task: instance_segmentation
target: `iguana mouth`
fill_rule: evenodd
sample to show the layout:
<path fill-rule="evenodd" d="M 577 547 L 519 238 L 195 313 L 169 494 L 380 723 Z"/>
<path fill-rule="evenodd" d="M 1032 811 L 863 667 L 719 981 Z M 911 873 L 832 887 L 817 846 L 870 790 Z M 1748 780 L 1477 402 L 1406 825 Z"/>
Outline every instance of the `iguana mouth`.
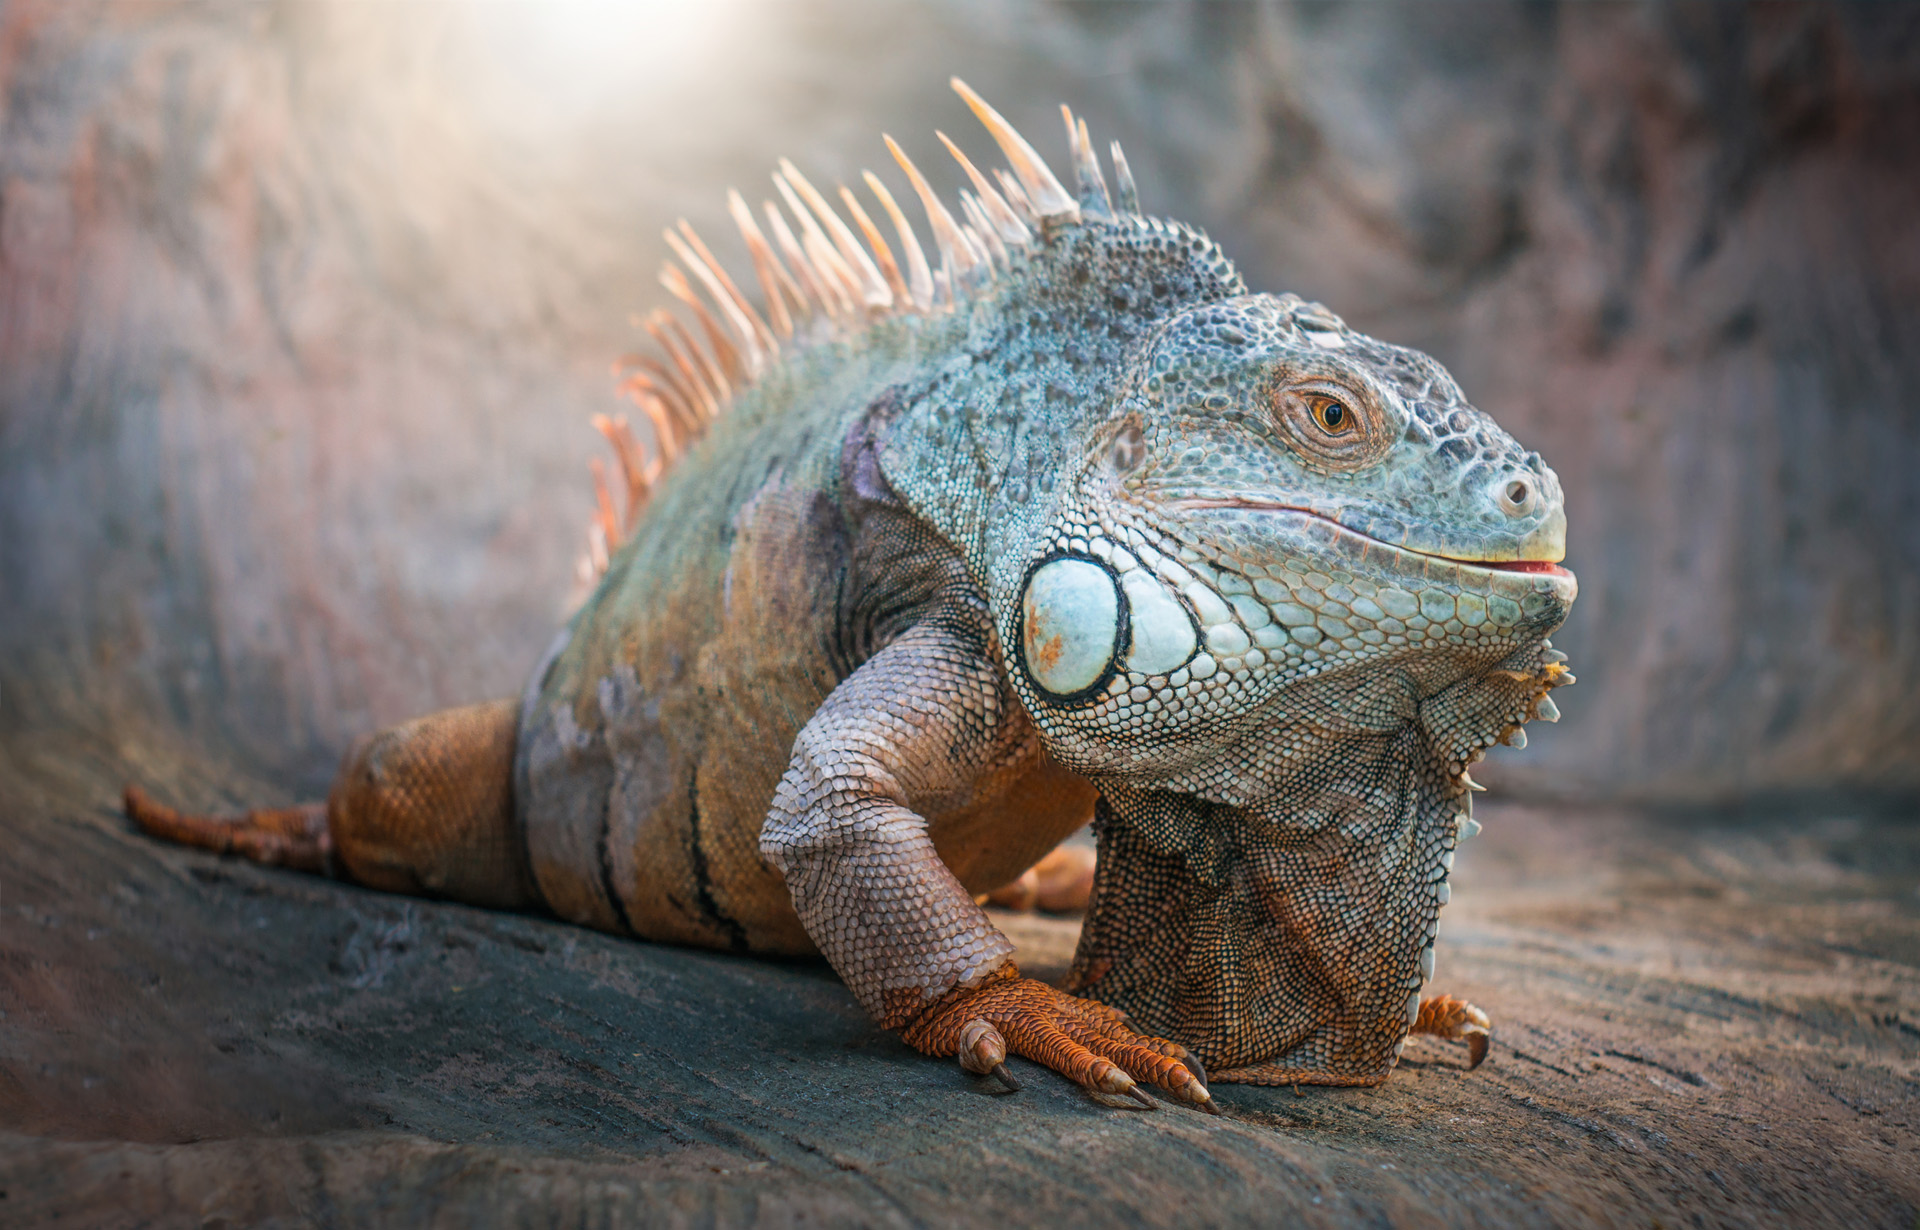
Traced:
<path fill-rule="evenodd" d="M 1525 573 L 1570 576 L 1574 573 L 1555 562 L 1540 560 L 1487 561 L 1460 559 L 1456 557 L 1434 556 L 1455 563 L 1461 563 L 1492 570 Z"/>
<path fill-rule="evenodd" d="M 1525 559 L 1505 560 L 1476 559 L 1444 555 L 1420 550 L 1369 535 L 1315 509 L 1288 504 L 1239 498 L 1216 498 L 1196 497 L 1172 501 L 1170 506 L 1179 509 L 1239 509 L 1255 511 L 1290 512 L 1314 518 L 1335 526 L 1345 533 L 1397 552 L 1492 571 L 1573 578 L 1573 572 L 1554 561 Z"/>

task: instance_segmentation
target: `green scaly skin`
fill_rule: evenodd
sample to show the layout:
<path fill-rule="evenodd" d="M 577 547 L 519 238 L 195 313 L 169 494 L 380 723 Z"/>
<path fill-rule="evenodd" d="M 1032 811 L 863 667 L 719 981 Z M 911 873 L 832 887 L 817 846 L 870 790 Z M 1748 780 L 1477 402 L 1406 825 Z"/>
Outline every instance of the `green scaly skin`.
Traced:
<path fill-rule="evenodd" d="M 613 931 L 756 952 L 823 952 L 876 1018 L 979 1072 L 1022 1052 L 1109 1093 L 1145 1082 L 1204 1105 L 1195 1057 L 1225 1080 L 1354 1084 L 1384 1079 L 1418 1013 L 1455 844 L 1468 825 L 1466 767 L 1533 717 L 1555 718 L 1549 688 L 1571 680 L 1546 641 L 1574 600 L 1558 479 L 1475 407 L 1432 358 L 1357 334 L 1317 305 L 1247 291 L 1223 254 L 1194 230 L 1108 207 L 1104 189 L 1082 179 L 1079 217 L 1054 216 L 948 313 L 902 314 L 789 354 L 734 404 L 667 482 L 529 689 L 521 711 L 514 798 L 539 894 L 563 917 Z M 1010 879 L 1083 820 L 1096 788 L 1100 866 L 1070 987 L 1130 1015 L 1133 1024 L 1012 976 L 1011 948 L 971 896 Z M 1484 1034 L 1484 1016 L 1462 1007 L 1434 1030 Z"/>

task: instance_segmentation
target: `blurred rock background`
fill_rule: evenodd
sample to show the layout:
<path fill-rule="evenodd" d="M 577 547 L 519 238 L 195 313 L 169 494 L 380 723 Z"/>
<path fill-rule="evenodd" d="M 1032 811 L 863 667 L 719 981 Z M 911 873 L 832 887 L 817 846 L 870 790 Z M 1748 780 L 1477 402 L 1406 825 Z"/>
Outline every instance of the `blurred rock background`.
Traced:
<path fill-rule="evenodd" d="M 948 187 L 936 125 L 982 156 L 989 146 L 945 84 L 958 72 L 1060 163 L 1059 101 L 1126 146 L 1148 210 L 1204 225 L 1261 288 L 1321 299 L 1362 329 L 1434 352 L 1480 404 L 1560 471 L 1583 594 L 1562 636 L 1582 682 L 1525 754 L 1500 753 L 1485 777 L 1522 794 L 1683 805 L 1787 796 L 1907 797 L 1920 778 L 1920 7 L 1888 4 L 1089 5 L 996 0 L 979 3 L 191 3 L 7 0 L 0 20 L 0 733 L 43 771 L 78 747 L 103 773 L 190 746 L 289 795 L 320 790 L 354 735 L 437 706 L 516 692 L 566 606 L 589 506 L 590 414 L 617 410 L 609 362 L 634 342 L 628 314 L 663 304 L 660 227 L 683 214 L 732 257 L 724 189 L 760 194 L 779 155 L 829 183 L 871 166 L 901 190 L 877 135 L 890 130 Z"/>

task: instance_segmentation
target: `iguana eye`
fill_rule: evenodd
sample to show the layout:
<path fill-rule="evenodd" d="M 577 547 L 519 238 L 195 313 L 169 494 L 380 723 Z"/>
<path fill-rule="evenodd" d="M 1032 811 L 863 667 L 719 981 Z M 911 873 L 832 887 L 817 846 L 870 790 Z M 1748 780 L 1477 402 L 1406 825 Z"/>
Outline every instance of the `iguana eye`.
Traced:
<path fill-rule="evenodd" d="M 1271 395 L 1275 419 L 1289 445 L 1304 462 L 1317 469 L 1349 472 L 1377 463 L 1391 446 L 1395 434 L 1388 412 L 1366 388 L 1326 377 L 1310 377 L 1280 384 Z"/>
<path fill-rule="evenodd" d="M 1310 413 L 1318 426 L 1330 436 L 1341 436 L 1353 431 L 1353 414 L 1341 401 L 1325 396 L 1311 395 L 1307 398 Z"/>

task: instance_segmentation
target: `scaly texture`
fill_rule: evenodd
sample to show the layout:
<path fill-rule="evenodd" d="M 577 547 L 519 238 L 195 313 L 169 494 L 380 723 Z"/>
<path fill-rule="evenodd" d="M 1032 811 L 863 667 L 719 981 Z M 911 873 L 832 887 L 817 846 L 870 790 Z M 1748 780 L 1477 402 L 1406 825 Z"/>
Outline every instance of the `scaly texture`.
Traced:
<path fill-rule="evenodd" d="M 1152 1084 L 1179 1101 L 1214 1110 L 1200 1063 L 1180 1044 L 1139 1034 L 1130 1027 L 1124 1014 L 1108 1006 L 1070 995 L 1020 975 L 1010 962 L 979 985 L 957 988 L 904 1027 L 903 1040 L 926 1053 L 955 1056 L 963 1068 L 981 1074 L 992 1072 L 1013 1084 L 1003 1062 L 1009 1052 L 1035 1060 L 1089 1089 L 1111 1095 L 1131 1094 L 1151 1106 L 1150 1100 L 1135 1092 L 1137 1081 Z"/>
<path fill-rule="evenodd" d="M 511 825 L 511 769 L 516 737 L 515 707 L 509 702 L 492 702 L 444 710 L 361 739 L 347 754 L 328 802 L 329 829 L 340 870 L 358 882 L 391 891 L 446 897 L 500 908 L 522 908 L 536 902 Z"/>
<path fill-rule="evenodd" d="M 917 1046 L 986 1073 L 1023 1054 L 1105 1093 L 1147 1084 L 1204 1107 L 1204 1079 L 1356 1085 L 1384 1080 L 1412 1028 L 1485 1046 L 1486 1016 L 1450 996 L 1422 999 L 1457 842 L 1472 831 L 1467 770 L 1494 742 L 1524 743 L 1524 722 L 1558 717 L 1548 691 L 1573 680 L 1547 641 L 1574 599 L 1558 479 L 1475 407 L 1432 358 L 1361 335 L 1317 303 L 1249 292 L 1218 247 L 1193 229 L 1143 215 L 1126 161 L 1114 150 L 1114 201 L 1085 123 L 1066 114 L 1077 188 L 1070 192 L 995 111 L 955 82 L 1010 164 L 989 176 L 944 135 L 967 180 L 956 219 L 921 171 L 888 141 L 931 225 L 936 267 L 877 175 L 862 179 L 902 245 L 898 257 L 851 190 L 832 200 L 784 161 L 761 215 L 730 198 L 764 298 L 756 308 L 685 222 L 666 235 L 679 261 L 660 280 L 693 314 L 692 330 L 662 312 L 643 321 L 659 350 L 629 357 L 625 387 L 648 419 L 652 451 L 623 419 L 599 420 L 622 475 L 618 501 L 603 471 L 586 572 L 598 584 L 528 685 L 514 724 L 510 819 L 487 787 L 449 824 L 422 795 L 391 790 L 331 826 L 394 856 L 375 882 L 505 901 L 525 878 L 560 917 L 640 937 L 764 952 L 824 952 L 862 1005 Z M 1099 861 L 1069 995 L 1022 978 L 974 894 L 1006 884 L 1087 819 L 1098 797 Z M 525 851 L 487 885 L 458 878 L 477 848 Z M 503 726 L 479 723 L 461 763 L 496 765 Z M 431 722 L 381 737 L 388 760 L 447 726 Z M 419 764 L 452 763 L 425 742 Z"/>
<path fill-rule="evenodd" d="M 1010 750 L 999 682 L 986 658 L 984 613 L 970 612 L 921 622 L 871 658 L 830 695 L 801 731 L 761 836 L 761 848 L 784 876 L 808 933 L 873 1015 L 892 1028 L 906 1025 L 948 990 L 975 985 L 1006 966 L 1013 948 L 938 856 L 923 817 L 911 805 L 962 791 Z"/>

